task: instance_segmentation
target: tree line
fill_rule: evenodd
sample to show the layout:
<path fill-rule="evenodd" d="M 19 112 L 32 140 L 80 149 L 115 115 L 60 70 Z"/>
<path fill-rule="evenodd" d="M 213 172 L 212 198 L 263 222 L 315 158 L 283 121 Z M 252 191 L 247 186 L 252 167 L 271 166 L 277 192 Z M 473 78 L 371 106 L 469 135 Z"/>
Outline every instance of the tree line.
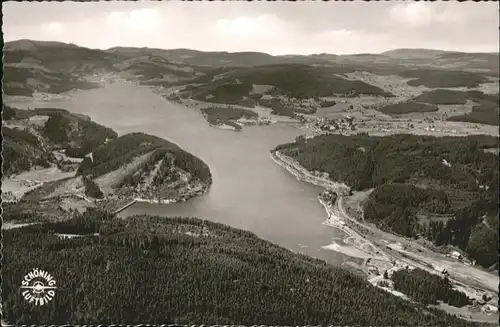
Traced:
<path fill-rule="evenodd" d="M 168 158 L 173 159 L 175 166 L 189 173 L 194 177 L 207 184 L 211 184 L 211 174 L 209 168 L 202 160 L 182 149 L 173 143 L 164 140 L 160 138 L 142 133 L 132 133 L 124 135 L 101 146 L 93 153 L 92 158 L 86 157 L 81 163 L 78 169 L 78 174 L 94 178 L 103 175 L 131 162 L 136 157 L 150 153 L 150 156 L 134 171 L 125 177 L 121 185 L 135 185 L 141 177 L 135 172 L 140 171 L 150 172 L 157 162 L 163 158 Z M 166 166 L 163 166 L 159 168 L 163 179 L 166 178 L 166 174 L 170 173 Z M 163 164 L 167 165 L 168 161 Z"/>
<path fill-rule="evenodd" d="M 403 269 L 392 273 L 391 279 L 394 283 L 394 289 L 407 295 L 414 300 L 424 304 L 430 304 L 435 305 L 440 301 L 444 302 L 456 307 L 462 307 L 471 303 L 471 299 L 469 299 L 465 293 L 452 289 L 451 283 L 446 275 L 442 277 L 434 274 L 429 273 L 424 270 L 417 268 L 411 270 Z"/>

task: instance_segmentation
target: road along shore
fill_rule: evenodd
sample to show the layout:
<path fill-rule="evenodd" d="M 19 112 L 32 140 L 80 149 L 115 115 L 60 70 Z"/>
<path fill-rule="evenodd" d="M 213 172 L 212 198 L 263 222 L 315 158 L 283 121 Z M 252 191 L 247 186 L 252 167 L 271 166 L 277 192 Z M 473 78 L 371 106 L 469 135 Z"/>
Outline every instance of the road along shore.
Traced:
<path fill-rule="evenodd" d="M 492 274 L 472 266 L 466 266 L 462 263 L 453 261 L 418 244 L 411 240 L 382 231 L 375 227 L 366 224 L 362 221 L 352 217 L 346 212 L 343 202 L 349 193 L 349 188 L 344 184 L 334 182 L 318 176 L 308 171 L 295 160 L 277 151 L 271 152 L 271 158 L 279 165 L 287 170 L 298 179 L 336 192 L 338 196 L 333 205 L 327 203 L 319 197 L 319 201 L 324 207 L 328 217 L 324 224 L 342 230 L 348 236 L 344 238 L 344 243 L 353 247 L 357 250 L 364 252 L 371 261 L 370 266 L 367 259 L 361 267 L 371 283 L 377 286 L 377 279 L 369 273 L 371 267 L 378 268 L 379 274 L 388 269 L 390 273 L 408 267 L 421 269 L 440 276 L 442 270 L 446 269 L 450 274 L 448 277 L 456 289 L 466 293 L 469 297 L 480 300 L 483 293 L 489 293 L 495 298 L 491 301 L 498 300 L 498 278 Z M 348 251 L 343 251 L 342 246 L 331 246 L 330 248 L 349 255 Z M 390 292 L 394 294 L 393 290 L 380 287 Z"/>

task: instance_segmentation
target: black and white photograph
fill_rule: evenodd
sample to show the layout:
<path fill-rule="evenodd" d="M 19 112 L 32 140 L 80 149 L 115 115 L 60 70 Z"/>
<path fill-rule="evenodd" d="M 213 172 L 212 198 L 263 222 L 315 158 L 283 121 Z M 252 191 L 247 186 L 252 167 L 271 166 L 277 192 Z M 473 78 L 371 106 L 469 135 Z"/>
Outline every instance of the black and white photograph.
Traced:
<path fill-rule="evenodd" d="M 51 2 L 9 1 L 2 3 L 2 173 L 1 326 L 40 325 L 378 326 L 498 327 L 499 281 L 499 4 L 493 1 L 348 1 L 310 1 L 137 1 Z"/>

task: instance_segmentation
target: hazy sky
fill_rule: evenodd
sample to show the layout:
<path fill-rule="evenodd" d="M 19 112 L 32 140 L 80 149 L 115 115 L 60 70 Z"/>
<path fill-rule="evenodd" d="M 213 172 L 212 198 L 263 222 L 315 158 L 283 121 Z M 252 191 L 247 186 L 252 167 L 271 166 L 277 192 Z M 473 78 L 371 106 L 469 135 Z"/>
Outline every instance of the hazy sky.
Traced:
<path fill-rule="evenodd" d="M 499 15 L 498 4 L 493 2 L 357 2 L 126 2 L 82 2 L 8 2 L 3 4 L 3 32 L 6 41 L 20 39 L 49 40 L 66 42 L 88 47 L 105 49 L 115 46 L 153 47 L 160 48 L 186 48 L 215 51 L 258 51 L 272 54 L 349 53 L 376 53 L 396 48 L 432 48 L 473 52 L 499 52 Z"/>

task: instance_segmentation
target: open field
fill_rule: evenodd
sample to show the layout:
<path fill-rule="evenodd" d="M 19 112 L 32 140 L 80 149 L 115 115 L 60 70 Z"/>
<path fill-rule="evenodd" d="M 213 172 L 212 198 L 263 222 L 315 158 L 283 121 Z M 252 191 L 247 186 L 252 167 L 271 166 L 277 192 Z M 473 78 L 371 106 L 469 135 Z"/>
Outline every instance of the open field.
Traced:
<path fill-rule="evenodd" d="M 349 115 L 355 119 L 357 128 L 353 133 L 362 132 L 377 135 L 384 135 L 396 133 L 408 133 L 434 135 L 457 135 L 480 134 L 498 135 L 497 127 L 486 125 L 479 120 L 461 121 L 456 121 L 461 119 L 455 117 L 471 115 L 474 110 L 484 112 L 488 110 L 493 110 L 493 102 L 489 102 L 495 95 L 485 94 L 482 107 L 476 107 L 480 105 L 475 99 L 479 96 L 473 93 L 469 96 L 466 91 L 446 89 L 440 91 L 434 91 L 423 86 L 413 86 L 406 84 L 407 79 L 394 75 L 383 76 L 365 72 L 348 73 L 349 78 L 365 81 L 394 94 L 396 97 L 388 98 L 361 95 L 356 97 L 337 96 L 324 98 L 337 102 L 334 106 L 319 109 L 313 116 L 324 117 L 335 119 Z M 392 109 L 387 111 L 393 116 L 383 113 L 384 109 Z M 409 100 L 418 100 L 423 102 L 421 104 Z M 449 102 L 457 102 L 452 104 L 442 104 Z M 423 103 L 427 100 L 430 104 Z M 307 125 L 303 128 L 308 130 Z M 433 104 L 437 107 L 429 106 Z M 456 93 L 459 97 L 455 98 Z"/>
<path fill-rule="evenodd" d="M 326 117 L 332 119 L 337 119 L 348 116 L 353 117 L 356 125 L 356 130 L 352 131 L 346 131 L 347 134 L 355 134 L 361 132 L 366 132 L 372 135 L 388 135 L 402 133 L 407 133 L 419 135 L 427 135 L 442 136 L 447 135 L 456 136 L 484 134 L 498 136 L 498 128 L 495 126 L 466 122 L 446 121 L 447 117 L 456 114 L 465 114 L 471 112 L 473 104 L 469 102 L 464 105 L 438 105 L 438 111 L 422 113 L 410 113 L 393 117 L 384 114 L 374 109 L 366 108 L 358 104 L 363 100 L 354 100 L 354 99 L 345 104 L 338 104 L 332 107 L 319 109 L 317 114 L 307 120 L 314 121 L 314 116 L 321 117 Z M 313 130 L 310 125 L 306 124 L 301 127 L 305 133 L 315 135 L 322 132 Z M 352 109 L 347 108 L 352 104 Z M 370 99 L 367 101 L 374 101 Z"/>
<path fill-rule="evenodd" d="M 14 199 L 19 199 L 26 193 L 39 187 L 48 182 L 55 181 L 74 176 L 76 172 L 64 172 L 54 166 L 49 168 L 39 169 L 35 169 L 16 175 L 10 177 L 6 179 L 2 180 L 2 193 L 11 192 Z"/>

